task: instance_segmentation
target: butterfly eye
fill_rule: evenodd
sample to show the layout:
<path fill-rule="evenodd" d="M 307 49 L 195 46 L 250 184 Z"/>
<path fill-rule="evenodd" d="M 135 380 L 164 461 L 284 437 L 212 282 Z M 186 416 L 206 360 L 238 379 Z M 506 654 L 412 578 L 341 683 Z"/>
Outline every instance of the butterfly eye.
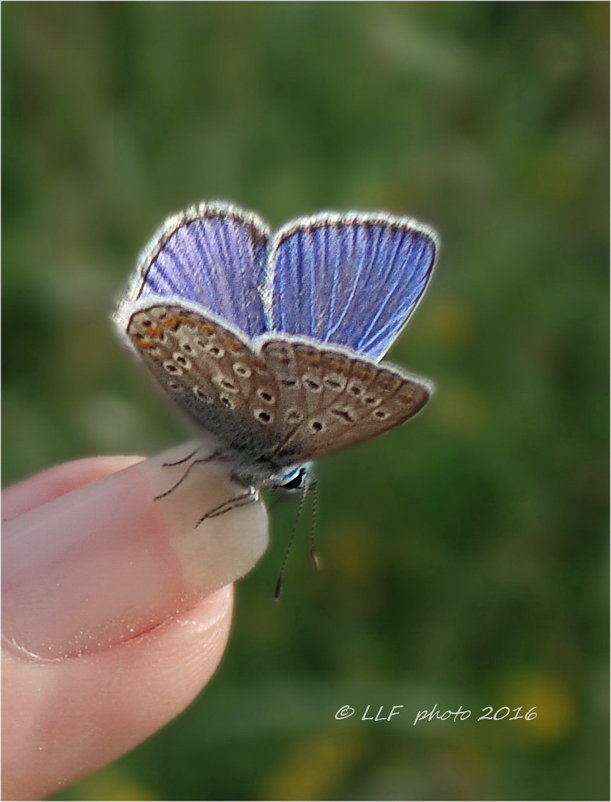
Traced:
<path fill-rule="evenodd" d="M 308 472 L 306 468 L 301 468 L 296 474 L 280 485 L 281 489 L 285 491 L 303 491 L 307 484 L 308 476 Z"/>
<path fill-rule="evenodd" d="M 271 423 L 274 417 L 268 412 L 264 410 L 255 410 L 255 415 L 256 419 L 265 424 Z"/>

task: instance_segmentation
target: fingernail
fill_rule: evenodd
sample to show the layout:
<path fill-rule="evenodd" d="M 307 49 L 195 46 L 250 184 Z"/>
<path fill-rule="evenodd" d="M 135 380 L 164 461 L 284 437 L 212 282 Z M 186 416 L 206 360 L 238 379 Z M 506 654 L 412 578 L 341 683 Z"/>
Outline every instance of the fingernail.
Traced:
<path fill-rule="evenodd" d="M 99 650 L 135 637 L 188 609 L 204 597 L 249 572 L 267 546 L 267 515 L 260 501 L 236 508 L 195 526 L 205 513 L 245 491 L 231 479 L 228 465 L 217 460 L 194 466 L 185 480 L 172 492 L 157 501 L 152 500 L 176 483 L 190 463 L 164 468 L 164 463 L 178 461 L 199 446 L 203 456 L 212 452 L 216 444 L 211 440 L 205 444 L 188 444 L 100 479 L 20 515 L 5 526 L 3 552 L 3 636 L 13 648 L 33 657 L 56 659 Z"/>

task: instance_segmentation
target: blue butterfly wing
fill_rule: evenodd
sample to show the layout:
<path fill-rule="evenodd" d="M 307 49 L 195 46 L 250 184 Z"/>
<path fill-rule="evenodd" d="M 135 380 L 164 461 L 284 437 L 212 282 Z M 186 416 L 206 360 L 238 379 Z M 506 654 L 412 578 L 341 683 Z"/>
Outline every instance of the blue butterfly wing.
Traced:
<path fill-rule="evenodd" d="M 432 229 L 408 218 L 395 218 L 384 215 L 351 214 L 337 215 L 329 213 L 294 221 L 278 233 L 272 251 L 265 295 L 270 328 L 274 331 L 308 336 L 319 341 L 347 347 L 374 360 L 381 358 L 407 321 L 424 293 L 434 266 L 438 240 Z"/>
<path fill-rule="evenodd" d="M 181 300 L 198 306 L 238 328 L 251 338 L 267 330 L 260 292 L 269 250 L 269 231 L 266 225 L 255 215 L 228 204 L 215 203 L 193 207 L 167 220 L 143 251 L 136 273 L 123 303 L 127 304 L 151 296 Z"/>

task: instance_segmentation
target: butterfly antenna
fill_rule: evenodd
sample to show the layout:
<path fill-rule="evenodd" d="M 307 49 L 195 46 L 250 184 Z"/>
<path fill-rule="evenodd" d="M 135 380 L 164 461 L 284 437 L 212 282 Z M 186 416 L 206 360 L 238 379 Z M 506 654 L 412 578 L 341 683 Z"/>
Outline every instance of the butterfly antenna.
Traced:
<path fill-rule="evenodd" d="M 316 551 L 315 542 L 315 538 L 317 530 L 318 508 L 318 485 L 316 480 L 312 479 L 310 486 L 306 489 L 312 491 L 312 511 L 310 537 L 309 557 L 313 567 L 316 571 L 320 571 L 320 562 Z"/>
<path fill-rule="evenodd" d="M 284 578 L 290 553 L 292 549 L 295 539 L 299 522 L 300 522 L 309 488 L 305 487 L 300 499 L 298 511 L 286 549 L 282 561 L 279 571 L 274 594 L 274 600 L 278 601 L 281 594 L 284 582 Z"/>

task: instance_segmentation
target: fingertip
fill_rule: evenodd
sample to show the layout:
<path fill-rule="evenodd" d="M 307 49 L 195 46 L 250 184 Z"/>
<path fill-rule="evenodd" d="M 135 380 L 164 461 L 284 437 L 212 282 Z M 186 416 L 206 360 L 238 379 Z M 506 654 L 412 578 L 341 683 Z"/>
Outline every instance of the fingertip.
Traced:
<path fill-rule="evenodd" d="M 199 600 L 248 573 L 268 546 L 267 514 L 260 501 L 227 511 L 196 526 L 203 513 L 246 491 L 233 482 L 228 464 L 215 460 L 196 466 L 189 478 L 163 499 L 153 501 L 185 467 L 162 467 L 190 452 L 187 445 L 126 468 L 59 497 L 14 519 L 6 528 L 3 569 L 5 578 L 3 633 L 15 649 L 47 659 L 102 650 L 146 631 L 197 604 Z"/>
<path fill-rule="evenodd" d="M 12 654 L 5 660 L 3 722 L 11 722 L 10 738 L 5 737 L 3 755 L 3 789 L 5 798 L 41 799 L 113 760 L 145 739 L 174 718 L 196 697 L 218 668 L 227 644 L 232 618 L 233 587 L 227 586 L 201 600 L 190 609 L 126 641 L 99 652 L 48 662 L 26 660 Z M 20 797 L 13 794 L 11 789 L 19 789 Z"/>

